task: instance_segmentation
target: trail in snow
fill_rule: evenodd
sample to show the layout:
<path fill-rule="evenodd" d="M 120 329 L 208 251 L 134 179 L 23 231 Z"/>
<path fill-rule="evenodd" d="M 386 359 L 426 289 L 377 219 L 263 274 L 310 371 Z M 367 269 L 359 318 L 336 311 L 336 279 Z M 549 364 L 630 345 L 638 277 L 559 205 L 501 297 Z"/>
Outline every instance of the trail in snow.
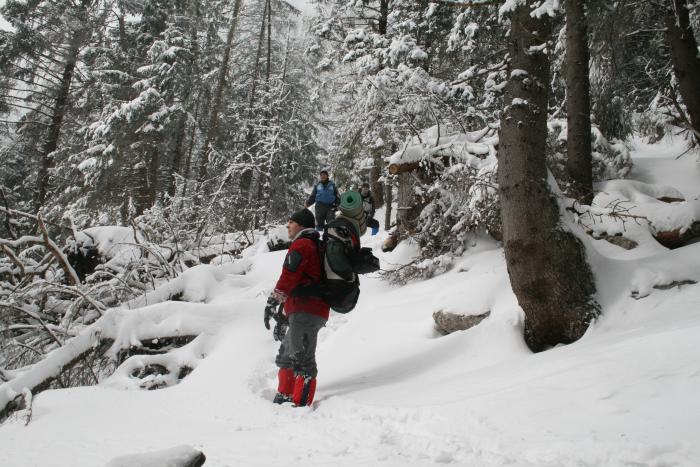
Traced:
<path fill-rule="evenodd" d="M 169 302 L 140 309 L 142 313 L 186 306 L 208 309 L 218 319 L 204 336 L 198 368 L 177 386 L 159 391 L 126 390 L 129 375 L 121 372 L 99 386 L 45 392 L 35 397 L 33 421 L 26 427 L 16 421 L 0 426 L 0 449 L 2 466 L 100 466 L 121 455 L 191 444 L 207 454 L 207 466 L 345 465 L 394 466 L 433 464 L 539 466 L 694 466 L 700 464 L 700 359 L 700 284 L 660 291 L 651 286 L 660 279 L 638 271 L 700 278 L 700 243 L 671 252 L 641 243 L 642 250 L 617 251 L 603 240 L 589 241 L 596 251 L 593 260 L 605 313 L 580 342 L 534 355 L 522 344 L 521 315 L 510 288 L 502 251 L 494 241 L 476 237 L 474 244 L 452 271 L 432 279 L 395 288 L 375 277 L 364 277 L 359 305 L 350 315 L 334 315 L 321 333 L 318 351 L 319 377 L 317 401 L 312 408 L 279 407 L 270 403 L 276 384 L 275 343 L 261 323 L 267 291 L 274 285 L 285 252 L 267 253 L 262 245 L 241 263 L 222 266 L 220 274 L 192 275 L 189 295 L 206 301 L 206 306 Z M 676 161 L 680 145 L 650 146 L 638 142 L 633 176 L 645 182 L 674 186 L 689 199 L 700 194 L 700 173 L 691 153 Z M 433 332 L 432 313 L 439 309 L 474 315 L 490 310 L 491 316 L 474 329 L 442 337 Z M 394 253 L 380 254 L 384 265 L 408 260 L 416 248 L 404 243 Z M 639 300 L 630 297 L 634 287 L 648 288 L 649 295 Z M 378 250 L 380 237 L 363 239 Z"/>

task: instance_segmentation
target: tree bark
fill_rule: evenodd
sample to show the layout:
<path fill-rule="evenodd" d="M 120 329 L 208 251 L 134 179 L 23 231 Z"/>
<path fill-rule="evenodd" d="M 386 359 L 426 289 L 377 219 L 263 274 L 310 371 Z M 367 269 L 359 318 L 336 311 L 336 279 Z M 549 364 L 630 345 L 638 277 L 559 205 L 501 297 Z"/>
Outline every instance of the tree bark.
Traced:
<path fill-rule="evenodd" d="M 160 189 L 159 176 L 159 170 L 161 166 L 161 157 L 159 145 L 154 145 L 151 150 L 151 154 L 147 176 L 147 183 L 145 204 L 144 209 L 152 208 L 158 199 Z"/>
<path fill-rule="evenodd" d="M 209 160 L 214 139 L 218 130 L 219 114 L 224 91 L 226 84 L 230 59 L 231 51 L 237 27 L 241 4 L 241 0 L 235 0 L 231 23 L 227 35 L 226 43 L 220 68 L 216 87 L 211 105 L 209 123 L 202 151 L 199 174 L 199 182 L 206 180 Z"/>
<path fill-rule="evenodd" d="M 689 18 L 688 4 L 687 0 L 667 0 L 668 6 L 665 11 L 666 39 L 670 49 L 673 68 L 679 86 L 679 90 L 687 111 L 688 124 L 697 144 L 700 144 L 700 58 L 698 54 L 698 47 Z"/>
<path fill-rule="evenodd" d="M 177 131 L 173 141 L 172 154 L 172 161 L 170 169 L 170 173 L 168 178 L 167 193 L 170 198 L 172 198 L 176 195 L 177 179 L 178 174 L 183 174 L 183 161 L 185 153 L 185 144 L 187 128 L 187 116 L 183 115 L 177 125 Z"/>
<path fill-rule="evenodd" d="M 369 181 L 370 187 L 375 203 L 375 207 L 380 209 L 384 204 L 384 187 L 380 180 L 384 165 L 383 152 L 387 146 L 376 147 L 371 149 L 371 153 L 373 161 L 373 164 L 369 172 Z"/>
<path fill-rule="evenodd" d="M 384 218 L 385 227 L 384 227 L 386 231 L 389 231 L 391 227 L 392 203 L 393 203 L 393 187 L 391 183 L 385 183 L 384 188 L 385 186 L 385 203 L 386 207 L 385 212 L 385 220 Z"/>
<path fill-rule="evenodd" d="M 369 177 L 370 188 L 374 199 L 376 208 L 381 208 L 384 204 L 384 188 L 383 183 L 380 182 L 383 161 L 381 157 L 374 156 L 374 164 L 370 170 Z"/>
<path fill-rule="evenodd" d="M 565 0 L 566 18 L 566 67 L 565 71 L 567 98 L 567 149 L 568 155 L 566 169 L 572 185 L 570 195 L 586 204 L 590 204 L 593 198 L 591 142 L 590 97 L 589 68 L 589 54 L 585 0 Z"/>
<path fill-rule="evenodd" d="M 122 52 L 127 53 L 128 51 L 128 47 L 126 35 L 126 27 L 125 18 L 124 14 L 120 14 L 117 19 L 118 23 L 119 44 Z"/>
<path fill-rule="evenodd" d="M 187 195 L 187 191 L 190 174 L 192 167 L 192 158 L 194 151 L 197 138 L 197 132 L 199 108 L 201 100 L 201 96 L 197 96 L 195 106 L 195 110 L 191 125 L 189 145 L 187 150 L 187 154 L 182 171 L 183 176 L 185 181 L 184 180 L 181 196 L 183 198 Z"/>
<path fill-rule="evenodd" d="M 570 343 L 581 337 L 594 317 L 598 315 L 598 306 L 592 297 L 595 289 L 593 276 L 585 258 L 585 251 L 581 243 L 572 233 L 564 231 L 559 222 L 559 209 L 549 189 L 545 152 L 549 74 L 549 55 L 540 48 L 550 39 L 551 27 L 548 17 L 535 18 L 529 15 L 534 0 L 528 0 L 514 10 L 511 22 L 511 34 L 509 38 L 510 78 L 505 89 L 505 107 L 501 120 L 498 174 L 505 256 L 512 288 L 525 315 L 525 342 L 534 351 L 540 351 L 560 343 Z"/>
<path fill-rule="evenodd" d="M 271 70 L 271 20 L 272 12 L 271 14 L 272 5 L 268 0 L 267 17 L 267 50 L 266 73 L 266 85 L 270 84 L 269 83 Z"/>
<path fill-rule="evenodd" d="M 380 35 L 385 35 L 387 31 L 388 20 L 389 6 L 389 0 L 380 0 L 380 14 L 378 24 L 378 31 Z"/>
<path fill-rule="evenodd" d="M 422 208 L 416 198 L 415 187 L 417 183 L 415 173 L 411 172 L 401 172 L 398 176 L 398 204 L 396 217 L 397 229 L 400 234 L 414 234 L 418 224 L 418 220 Z"/>

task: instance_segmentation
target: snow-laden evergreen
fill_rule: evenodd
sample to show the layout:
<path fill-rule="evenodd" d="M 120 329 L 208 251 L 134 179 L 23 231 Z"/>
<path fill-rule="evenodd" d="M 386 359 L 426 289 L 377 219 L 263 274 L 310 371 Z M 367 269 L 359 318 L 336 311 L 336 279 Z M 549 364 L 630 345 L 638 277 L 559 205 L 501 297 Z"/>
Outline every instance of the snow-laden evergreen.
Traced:
<path fill-rule="evenodd" d="M 0 0 L 0 465 L 151 466 L 210 465 L 597 465 L 700 466 L 697 344 L 700 331 L 700 201 L 698 151 L 700 140 L 700 6 L 691 0 L 628 1 L 576 0 L 431 1 L 395 0 Z M 360 303 L 350 315 L 333 314 L 320 335 L 318 395 L 310 409 L 273 405 L 276 387 L 275 344 L 263 325 L 263 306 L 283 298 L 273 288 L 289 244 L 284 223 L 303 205 L 323 168 L 342 193 L 369 184 L 380 234 L 361 239 L 381 260 L 382 271 L 362 278 Z"/>

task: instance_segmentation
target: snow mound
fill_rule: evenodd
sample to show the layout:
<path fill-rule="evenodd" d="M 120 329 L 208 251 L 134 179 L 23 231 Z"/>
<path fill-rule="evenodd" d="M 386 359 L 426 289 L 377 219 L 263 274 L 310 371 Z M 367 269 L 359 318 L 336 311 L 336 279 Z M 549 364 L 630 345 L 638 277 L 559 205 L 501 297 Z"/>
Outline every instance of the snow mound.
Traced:
<path fill-rule="evenodd" d="M 155 452 L 137 454 L 119 457 L 108 463 L 106 467 L 188 467 L 193 465 L 193 461 L 203 454 L 192 447 L 185 445 Z"/>

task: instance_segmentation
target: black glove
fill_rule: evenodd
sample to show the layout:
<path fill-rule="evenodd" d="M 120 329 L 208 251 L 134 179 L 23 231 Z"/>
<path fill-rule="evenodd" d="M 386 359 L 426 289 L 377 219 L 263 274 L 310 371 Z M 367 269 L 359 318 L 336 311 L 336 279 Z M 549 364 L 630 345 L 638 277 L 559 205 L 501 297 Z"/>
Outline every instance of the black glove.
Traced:
<path fill-rule="evenodd" d="M 277 312 L 273 317 L 276 322 L 276 324 L 273 330 L 273 336 L 275 341 L 282 341 L 284 338 L 286 333 L 289 326 L 288 320 L 283 311 L 283 306 L 281 303 Z"/>
<path fill-rule="evenodd" d="M 373 255 L 371 248 L 364 247 L 354 253 L 350 258 L 353 270 L 357 274 L 366 274 L 375 272 L 380 269 L 380 263 L 378 258 Z"/>
<path fill-rule="evenodd" d="M 268 299 L 265 307 L 264 314 L 264 322 L 266 329 L 270 330 L 270 319 L 273 318 L 277 311 L 277 308 L 280 304 L 272 294 Z"/>

